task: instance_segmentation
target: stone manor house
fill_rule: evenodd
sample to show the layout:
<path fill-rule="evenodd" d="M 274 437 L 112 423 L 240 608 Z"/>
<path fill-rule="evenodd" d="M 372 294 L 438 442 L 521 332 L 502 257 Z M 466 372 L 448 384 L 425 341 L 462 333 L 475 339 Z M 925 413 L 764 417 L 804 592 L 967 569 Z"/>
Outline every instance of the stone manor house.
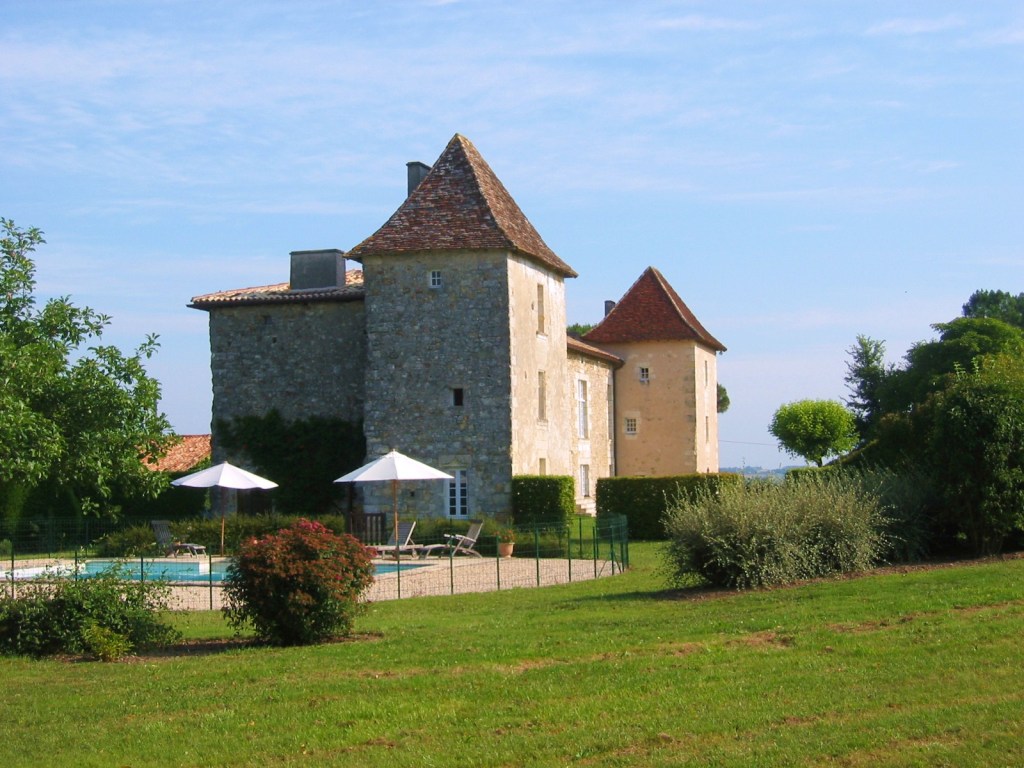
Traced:
<path fill-rule="evenodd" d="M 195 296 L 190 306 L 209 313 L 213 394 L 213 460 L 246 462 L 218 443 L 217 422 L 277 410 L 286 421 L 317 416 L 362 422 L 369 461 L 393 448 L 451 474 L 455 480 L 403 484 L 403 509 L 456 518 L 499 515 L 509 511 L 513 476 L 529 473 L 574 476 L 578 511 L 593 513 L 596 479 L 614 475 L 665 475 L 718 471 L 716 354 L 726 348 L 706 330 L 656 268 L 648 268 L 617 303 L 606 302 L 604 319 L 581 339 L 566 334 L 565 280 L 578 274 L 547 246 L 486 162 L 466 138 L 457 134 L 434 164 L 408 163 L 408 196 L 381 228 L 346 253 L 335 249 L 291 252 L 290 282 Z M 389 508 L 391 495 L 369 483 L 362 488 L 366 512 Z"/>

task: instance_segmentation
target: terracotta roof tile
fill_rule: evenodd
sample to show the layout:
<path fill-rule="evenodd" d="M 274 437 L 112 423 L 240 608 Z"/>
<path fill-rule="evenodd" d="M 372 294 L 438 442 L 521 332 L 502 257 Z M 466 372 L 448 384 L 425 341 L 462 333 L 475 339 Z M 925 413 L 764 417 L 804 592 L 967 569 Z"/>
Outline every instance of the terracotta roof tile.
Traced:
<path fill-rule="evenodd" d="M 259 304 L 328 301 L 342 301 L 359 300 L 364 297 L 363 284 L 363 274 L 361 270 L 347 270 L 346 275 L 346 285 L 342 287 L 330 287 L 298 290 L 292 291 L 288 283 L 228 290 L 194 297 L 188 306 L 199 309 L 208 309 L 223 306 L 239 306 Z"/>
<path fill-rule="evenodd" d="M 514 251 L 539 262 L 564 277 L 574 277 L 578 274 L 548 247 L 492 170 L 469 140 L 457 133 L 423 180 L 382 227 L 350 251 L 346 256 L 358 260 L 370 254 L 393 254 L 423 251 L 478 249 L 498 249 Z"/>
<path fill-rule="evenodd" d="M 623 361 L 620 357 L 600 348 L 587 343 L 573 336 L 567 336 L 567 352 L 597 358 L 611 363 L 616 367 L 622 366 Z"/>
<path fill-rule="evenodd" d="M 145 467 L 153 471 L 176 473 L 182 473 L 190 471 L 203 461 L 211 457 L 211 434 L 204 435 L 186 435 L 180 436 L 181 440 L 170 448 L 167 454 L 154 463 L 144 462 Z"/>
<path fill-rule="evenodd" d="M 586 342 L 600 344 L 645 341 L 692 340 L 718 351 L 725 351 L 726 347 L 707 331 L 657 269 L 649 267 L 601 322 L 583 337 Z"/>

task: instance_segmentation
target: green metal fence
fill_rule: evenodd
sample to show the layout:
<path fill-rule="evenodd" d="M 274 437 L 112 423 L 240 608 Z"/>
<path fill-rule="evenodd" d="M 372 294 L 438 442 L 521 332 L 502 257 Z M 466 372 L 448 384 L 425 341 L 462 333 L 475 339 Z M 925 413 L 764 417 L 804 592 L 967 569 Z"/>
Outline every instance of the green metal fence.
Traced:
<path fill-rule="evenodd" d="M 379 546 L 376 560 L 377 576 L 365 599 L 374 601 L 564 584 L 615 575 L 629 567 L 629 542 L 625 517 L 580 518 L 569 524 L 512 527 L 514 542 L 510 553 L 500 540 L 510 536 L 485 533 L 468 550 L 451 547 L 451 539 L 438 534 L 433 540 L 415 538 L 412 547 L 395 552 Z M 216 610 L 223 605 L 223 581 L 230 558 L 209 545 L 205 555 L 158 556 L 154 542 L 140 542 L 140 554 L 105 556 L 111 539 L 124 538 L 125 529 L 104 521 L 51 519 L 13 530 L 0 528 L 0 584 L 6 594 L 15 595 L 24 584 L 58 578 L 87 578 L 103 569 L 116 568 L 126 579 L 167 581 L 171 586 L 171 608 L 184 610 Z"/>

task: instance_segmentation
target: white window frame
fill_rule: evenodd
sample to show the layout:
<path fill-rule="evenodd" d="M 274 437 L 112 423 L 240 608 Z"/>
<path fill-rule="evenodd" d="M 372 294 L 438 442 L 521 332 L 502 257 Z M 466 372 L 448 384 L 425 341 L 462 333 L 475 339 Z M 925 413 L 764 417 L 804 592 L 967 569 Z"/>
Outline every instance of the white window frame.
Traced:
<path fill-rule="evenodd" d="M 638 369 L 638 378 L 641 383 L 646 384 L 650 382 L 650 368 L 647 366 L 640 366 Z"/>
<path fill-rule="evenodd" d="M 586 379 L 578 379 L 576 396 L 577 404 L 577 421 L 578 437 L 581 439 L 589 439 L 589 414 L 588 391 L 588 383 Z"/>
<path fill-rule="evenodd" d="M 624 434 L 628 436 L 635 436 L 638 432 L 638 419 L 635 417 L 624 417 Z"/>
<path fill-rule="evenodd" d="M 579 476 L 581 497 L 586 498 L 591 498 L 590 473 L 590 466 L 587 464 L 581 464 L 579 467 Z"/>
<path fill-rule="evenodd" d="M 448 503 L 448 516 L 452 519 L 468 519 L 469 515 L 468 480 L 468 470 L 462 469 L 448 470 L 453 475 L 453 479 L 447 481 Z"/>
<path fill-rule="evenodd" d="M 442 272 L 439 270 L 431 270 L 429 284 L 432 289 L 436 289 L 442 287 Z"/>

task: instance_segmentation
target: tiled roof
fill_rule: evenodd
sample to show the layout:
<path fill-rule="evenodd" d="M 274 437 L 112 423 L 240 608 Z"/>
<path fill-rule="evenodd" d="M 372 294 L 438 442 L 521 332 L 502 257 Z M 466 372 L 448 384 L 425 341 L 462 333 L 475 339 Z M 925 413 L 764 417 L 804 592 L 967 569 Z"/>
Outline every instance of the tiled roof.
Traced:
<path fill-rule="evenodd" d="M 564 277 L 576 277 L 577 273 L 547 246 L 498 178 L 469 140 L 457 133 L 420 184 L 381 228 L 346 254 L 350 258 L 359 260 L 368 255 L 444 250 L 489 249 L 511 250 L 539 262 Z"/>
<path fill-rule="evenodd" d="M 567 336 L 567 352 L 597 358 L 611 363 L 616 367 L 623 365 L 623 360 L 619 357 L 607 351 L 594 346 L 583 341 L 573 336 Z"/>
<path fill-rule="evenodd" d="M 601 322 L 584 336 L 585 341 L 594 344 L 645 341 L 691 340 L 720 352 L 727 349 L 705 329 L 657 269 L 649 267 Z"/>
<path fill-rule="evenodd" d="M 344 301 L 359 300 L 364 297 L 363 284 L 363 274 L 361 270 L 347 270 L 346 275 L 346 283 L 344 287 L 330 287 L 298 290 L 292 291 L 288 283 L 229 290 L 193 297 L 189 307 L 200 309 L 208 309 L 223 306 L 237 306 L 261 304 L 328 301 Z"/>
<path fill-rule="evenodd" d="M 144 462 L 145 467 L 153 471 L 176 473 L 187 472 L 211 456 L 211 435 L 206 434 L 202 435 L 181 435 L 181 440 L 169 449 L 166 455 L 154 463 Z"/>

